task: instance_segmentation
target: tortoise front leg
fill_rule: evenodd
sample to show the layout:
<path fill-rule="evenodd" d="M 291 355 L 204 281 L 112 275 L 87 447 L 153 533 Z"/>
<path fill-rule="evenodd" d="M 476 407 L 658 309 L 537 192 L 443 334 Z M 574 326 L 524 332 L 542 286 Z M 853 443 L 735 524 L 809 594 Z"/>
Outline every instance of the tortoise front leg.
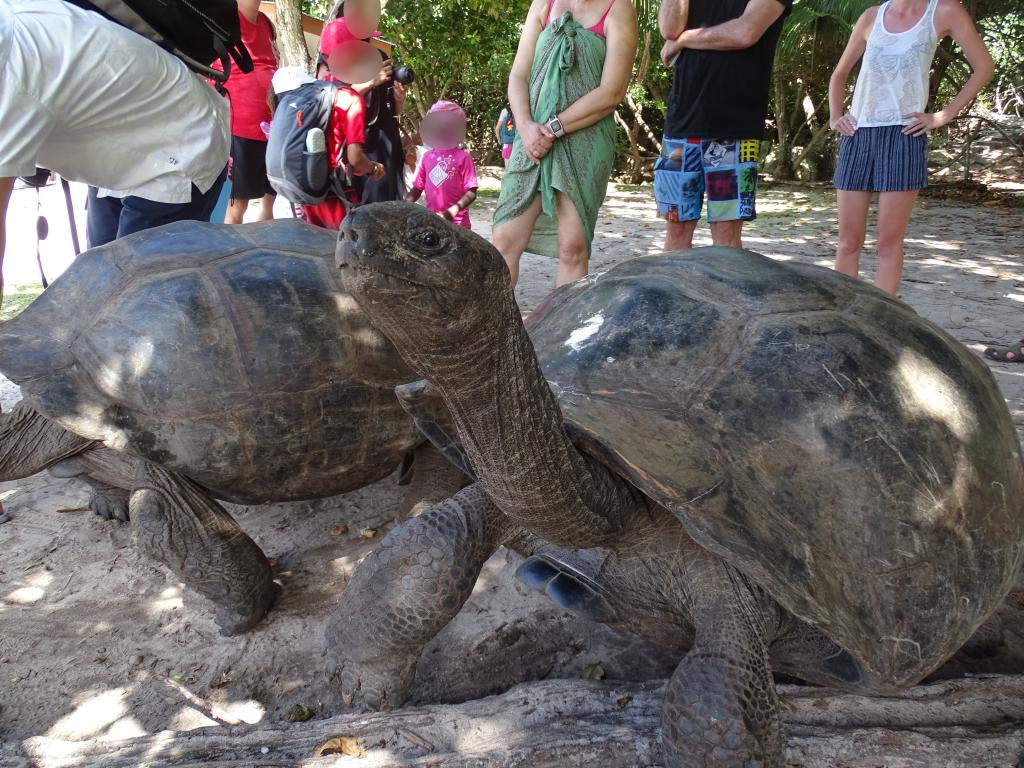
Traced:
<path fill-rule="evenodd" d="M 733 568 L 707 553 L 707 567 L 699 581 L 684 586 L 695 628 L 694 644 L 672 676 L 665 690 L 662 715 L 662 729 L 666 768 L 783 768 L 784 733 L 769 659 L 768 642 L 778 629 L 778 608 L 770 598 Z"/>
<path fill-rule="evenodd" d="M 214 603 L 216 622 L 224 635 L 235 635 L 249 630 L 265 616 L 276 595 L 277 588 L 273 581 L 271 567 L 265 555 L 232 518 L 204 489 L 188 479 L 179 477 L 146 462 L 142 462 L 130 504 L 130 516 L 134 528 L 136 544 L 144 553 L 165 565 L 189 587 Z"/>
<path fill-rule="evenodd" d="M 410 695 L 418 659 L 425 645 L 455 617 L 471 593 L 484 563 L 517 530 L 475 483 L 392 529 L 358 567 L 326 629 L 327 654 L 347 704 L 368 709 L 402 705 Z"/>
<path fill-rule="evenodd" d="M 49 470 L 52 475 L 63 478 L 76 478 L 86 483 L 94 491 L 89 503 L 90 509 L 104 519 L 128 522 L 130 495 L 138 472 L 139 460 L 127 454 L 104 447 L 95 447 L 53 466 Z"/>
<path fill-rule="evenodd" d="M 469 460 L 458 439 L 457 431 L 451 421 L 450 415 L 438 390 L 428 380 L 420 380 L 395 387 L 395 393 L 404 410 L 412 417 L 418 429 L 445 458 L 471 480 L 476 480 L 476 476 Z"/>

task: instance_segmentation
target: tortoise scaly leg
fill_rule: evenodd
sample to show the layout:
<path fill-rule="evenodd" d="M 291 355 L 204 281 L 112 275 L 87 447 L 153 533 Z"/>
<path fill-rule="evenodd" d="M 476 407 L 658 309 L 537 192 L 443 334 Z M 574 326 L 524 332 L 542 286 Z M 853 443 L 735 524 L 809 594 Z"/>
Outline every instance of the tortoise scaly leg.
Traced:
<path fill-rule="evenodd" d="M 347 705 L 375 710 L 404 703 L 410 695 L 418 658 L 426 644 L 457 614 L 471 593 L 484 563 L 517 530 L 477 485 L 471 485 L 391 530 L 376 549 L 360 563 L 326 629 L 325 637 L 332 676 L 339 679 Z"/>
<path fill-rule="evenodd" d="M 265 616 L 277 594 L 270 565 L 262 551 L 242 530 L 229 514 L 202 488 L 188 479 L 179 477 L 146 462 L 142 462 L 130 503 L 130 515 L 134 528 L 136 544 L 144 553 L 165 565 L 190 588 L 210 600 L 214 604 L 216 621 L 224 635 L 235 635 L 249 630 Z"/>
<path fill-rule="evenodd" d="M 79 436 L 65 429 L 28 406 L 21 401 L 10 412 L 0 413 L 0 482 L 21 479 L 35 474 L 59 462 L 88 450 L 99 443 Z"/>
<path fill-rule="evenodd" d="M 778 610 L 772 600 L 733 568 L 709 555 L 704 579 L 684 586 L 695 628 L 694 646 L 677 668 L 666 687 L 662 715 L 662 729 L 666 768 L 783 768 L 784 733 L 769 659 L 768 642 L 777 629 Z"/>
<path fill-rule="evenodd" d="M 786 616 L 778 636 L 772 641 L 770 648 L 773 670 L 817 685 L 873 695 L 895 693 L 894 689 L 864 667 L 855 657 L 832 640 L 819 629 L 793 616 Z"/>
<path fill-rule="evenodd" d="M 127 454 L 103 447 L 96 447 L 50 467 L 49 472 L 56 477 L 78 479 L 89 485 L 93 492 L 88 506 L 94 513 L 106 520 L 128 521 L 130 495 L 138 469 L 139 460 Z"/>
<path fill-rule="evenodd" d="M 470 462 L 457 437 L 457 433 L 443 400 L 438 390 L 425 379 L 395 387 L 395 393 L 404 410 L 412 417 L 418 429 L 441 454 L 468 478 L 475 481 L 477 479 Z"/>

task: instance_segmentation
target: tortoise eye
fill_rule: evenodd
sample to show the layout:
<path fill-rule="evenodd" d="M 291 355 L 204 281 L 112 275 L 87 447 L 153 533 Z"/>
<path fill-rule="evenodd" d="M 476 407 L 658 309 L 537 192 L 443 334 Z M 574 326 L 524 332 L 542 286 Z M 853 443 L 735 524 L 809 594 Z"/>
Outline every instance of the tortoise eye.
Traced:
<path fill-rule="evenodd" d="M 433 228 L 425 228 L 413 233 L 410 238 L 413 244 L 417 249 L 422 251 L 431 252 L 439 250 L 443 244 L 443 239 Z"/>

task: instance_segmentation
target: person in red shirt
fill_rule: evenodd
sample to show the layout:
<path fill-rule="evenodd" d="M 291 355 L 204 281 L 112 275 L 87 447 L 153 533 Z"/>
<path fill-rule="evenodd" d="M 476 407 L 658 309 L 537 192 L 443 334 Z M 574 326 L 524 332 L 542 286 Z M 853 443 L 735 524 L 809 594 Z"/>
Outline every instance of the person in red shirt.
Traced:
<path fill-rule="evenodd" d="M 226 86 L 230 97 L 232 139 L 230 173 L 231 189 L 230 202 L 225 218 L 227 224 L 240 224 L 252 198 L 261 198 L 259 221 L 272 219 L 276 194 L 267 177 L 265 160 L 267 137 L 260 124 L 271 120 L 272 114 L 268 101 L 272 78 L 278 64 L 274 30 L 270 21 L 259 9 L 260 0 L 238 0 L 239 16 L 243 40 L 253 60 L 254 68 L 249 74 L 233 69 Z"/>
<path fill-rule="evenodd" d="M 344 158 L 352 174 L 369 176 L 375 180 L 383 177 L 387 169 L 380 163 L 370 160 L 363 148 L 365 137 L 365 108 L 362 97 L 350 88 L 342 86 L 338 91 L 329 128 L 325 136 L 330 170 L 335 172 L 341 160 L 340 151 L 345 148 Z M 318 205 L 304 207 L 307 223 L 338 230 L 347 212 L 344 202 L 332 195 Z M 343 44 L 328 59 L 328 65 L 342 72 L 351 66 L 352 57 L 360 55 L 358 47 L 353 47 L 350 53 Z M 359 203 L 354 189 L 347 189 L 348 203 Z"/>

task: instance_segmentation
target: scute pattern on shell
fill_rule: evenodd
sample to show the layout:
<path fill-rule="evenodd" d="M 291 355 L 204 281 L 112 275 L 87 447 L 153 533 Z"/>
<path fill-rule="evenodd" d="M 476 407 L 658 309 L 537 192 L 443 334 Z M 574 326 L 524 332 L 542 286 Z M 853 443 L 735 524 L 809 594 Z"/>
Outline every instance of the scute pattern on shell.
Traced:
<path fill-rule="evenodd" d="M 709 248 L 631 261 L 557 291 L 528 320 L 531 339 L 575 441 L 671 510 L 700 544 L 729 561 L 764 587 L 787 609 L 822 628 L 870 669 L 896 684 L 913 683 L 952 654 L 993 610 L 1019 568 L 1024 530 L 1024 477 L 1017 438 L 998 388 L 984 364 L 962 345 L 904 305 L 871 288 L 819 268 L 777 262 L 749 252 Z"/>
<path fill-rule="evenodd" d="M 323 497 L 359 487 L 387 475 L 421 438 L 393 395 L 393 387 L 414 378 L 388 340 L 375 329 L 344 289 L 334 262 L 335 235 L 293 220 L 233 227 L 184 222 L 140 233 L 86 253 L 19 317 L 0 326 L 0 371 L 22 386 L 24 400 L 68 430 L 189 476 L 222 498 L 245 503 Z"/>

